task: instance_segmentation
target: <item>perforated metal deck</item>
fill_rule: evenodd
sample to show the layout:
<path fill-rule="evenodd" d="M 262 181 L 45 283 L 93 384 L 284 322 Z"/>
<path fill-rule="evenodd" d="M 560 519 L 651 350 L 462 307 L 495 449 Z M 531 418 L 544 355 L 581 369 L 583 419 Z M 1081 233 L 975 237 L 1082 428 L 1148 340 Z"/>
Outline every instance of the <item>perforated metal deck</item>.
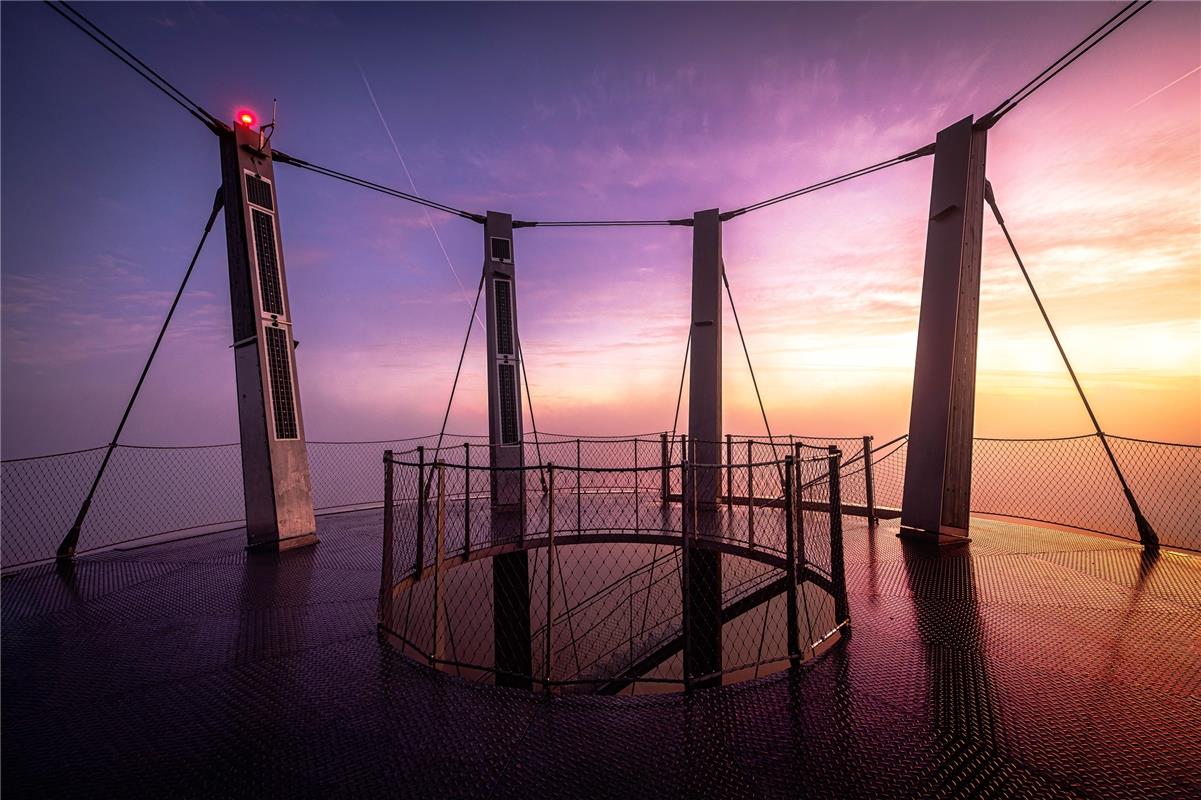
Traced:
<path fill-rule="evenodd" d="M 409 797 L 642 797 L 933 796 L 992 795 L 1144 797 L 1201 796 L 1201 559 L 1169 552 L 1149 561 L 1138 547 L 1111 539 L 976 519 L 969 551 L 940 557 L 904 550 L 890 522 L 873 532 L 848 517 L 847 548 L 854 634 L 808 668 L 686 696 L 544 698 L 524 692 L 472 685 L 409 662 L 375 636 L 381 525 L 378 511 L 321 518 L 318 546 L 277 555 L 245 554 L 242 531 L 80 559 L 70 577 L 40 566 L 3 579 L 3 789 L 5 797 L 126 797 L 404 796 Z"/>

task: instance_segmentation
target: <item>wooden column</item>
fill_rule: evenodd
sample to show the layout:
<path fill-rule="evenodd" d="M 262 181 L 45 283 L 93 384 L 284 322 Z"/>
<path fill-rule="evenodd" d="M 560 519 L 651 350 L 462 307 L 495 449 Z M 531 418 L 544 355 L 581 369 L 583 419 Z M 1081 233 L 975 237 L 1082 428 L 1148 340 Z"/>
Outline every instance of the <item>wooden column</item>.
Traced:
<path fill-rule="evenodd" d="M 939 544 L 955 544 L 968 541 L 972 448 L 985 172 L 986 130 L 975 128 L 970 116 L 941 131 L 937 136 L 917 343 L 903 499 L 901 535 Z"/>

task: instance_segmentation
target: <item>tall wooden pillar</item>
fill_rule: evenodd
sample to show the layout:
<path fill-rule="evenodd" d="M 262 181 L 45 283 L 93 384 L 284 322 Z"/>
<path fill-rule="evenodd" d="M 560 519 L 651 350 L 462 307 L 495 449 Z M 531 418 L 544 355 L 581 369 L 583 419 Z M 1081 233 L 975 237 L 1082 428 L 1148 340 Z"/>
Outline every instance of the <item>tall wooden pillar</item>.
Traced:
<path fill-rule="evenodd" d="M 515 267 L 511 215 L 489 211 L 484 226 L 484 269 L 487 333 L 488 400 L 491 479 L 491 511 L 493 544 L 520 543 L 524 535 L 525 488 L 524 454 L 522 438 L 521 375 L 515 284 Z M 531 688 L 532 666 L 528 553 L 522 550 L 493 557 L 494 651 L 498 685 Z"/>
<path fill-rule="evenodd" d="M 943 130 L 937 135 L 911 407 L 902 510 L 902 535 L 940 544 L 953 544 L 968 541 L 973 427 L 985 176 L 986 130 L 974 127 L 970 116 Z"/>
<path fill-rule="evenodd" d="M 695 213 L 693 219 L 693 262 L 688 426 L 692 475 L 684 494 L 687 514 L 695 513 L 695 523 L 684 527 L 695 537 L 717 536 L 720 522 L 719 499 L 722 470 L 722 301 L 723 269 L 721 236 L 722 225 L 717 208 Z M 721 611 L 722 566 L 720 553 L 693 545 L 687 558 L 689 607 L 685 662 L 693 676 L 704 676 L 719 672 L 722 665 L 722 634 Z M 699 686 L 720 684 L 719 677 L 693 684 Z"/>
<path fill-rule="evenodd" d="M 237 123 L 220 137 L 237 392 L 248 546 L 255 549 L 285 549 L 317 542 L 309 469 L 296 371 L 295 346 L 278 217 L 278 204 L 269 145 L 249 126 Z"/>

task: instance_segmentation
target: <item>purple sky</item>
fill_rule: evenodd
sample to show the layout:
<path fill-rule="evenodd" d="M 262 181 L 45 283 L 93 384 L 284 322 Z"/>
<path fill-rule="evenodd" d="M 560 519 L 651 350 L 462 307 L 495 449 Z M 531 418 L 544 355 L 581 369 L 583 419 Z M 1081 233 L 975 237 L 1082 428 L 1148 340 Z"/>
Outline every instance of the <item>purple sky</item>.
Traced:
<path fill-rule="evenodd" d="M 682 217 L 700 208 L 735 207 L 922 146 L 944 125 L 994 106 L 1120 6 L 1118 4 L 466 5 L 87 4 L 82 11 L 219 117 L 246 105 L 264 116 L 279 99 L 277 148 L 319 163 L 406 189 L 408 181 L 365 87 L 365 76 L 421 193 L 460 207 L 509 211 L 519 218 Z M 99 445 L 111 434 L 207 215 L 220 175 L 213 135 L 41 4 L 2 6 L 2 450 L 11 457 Z M 988 168 L 1006 215 L 1107 428 L 1117 433 L 1196 442 L 1201 438 L 1201 74 L 1201 4 L 1155 4 L 1072 67 L 993 130 Z M 774 429 L 800 433 L 892 436 L 906 429 L 931 162 L 927 159 L 728 223 L 725 259 Z M 481 261 L 480 228 L 433 212 L 445 258 L 420 208 L 279 165 L 279 195 L 307 431 L 311 440 L 396 437 L 438 430 Z M 567 433 L 630 433 L 670 428 L 687 325 L 690 233 L 686 228 L 519 231 L 516 241 L 523 340 L 540 428 Z M 217 227 L 124 436 L 131 443 L 194 444 L 237 440 L 223 235 Z M 983 435 L 1072 435 L 1089 429 L 996 228 L 987 219 L 977 432 Z M 727 430 L 761 431 L 732 321 L 727 319 Z M 449 429 L 463 433 L 483 430 L 483 356 L 476 331 Z"/>

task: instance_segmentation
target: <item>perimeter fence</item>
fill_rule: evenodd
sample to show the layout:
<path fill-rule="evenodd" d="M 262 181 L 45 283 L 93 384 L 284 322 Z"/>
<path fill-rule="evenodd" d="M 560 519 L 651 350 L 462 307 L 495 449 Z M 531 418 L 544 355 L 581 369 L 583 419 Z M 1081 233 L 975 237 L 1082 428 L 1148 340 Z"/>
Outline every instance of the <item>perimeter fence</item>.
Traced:
<path fill-rule="evenodd" d="M 244 516 L 239 445 L 161 448 L 118 446 L 98 490 L 80 538 L 79 553 L 169 534 L 196 533 L 239 526 Z M 1053 523 L 1138 540 L 1134 518 L 1097 435 L 1057 439 L 976 439 L 973 458 L 973 511 Z M 96 449 L 0 462 L 0 564 L 4 569 L 50 559 L 73 522 L 106 449 Z M 1131 489 L 1163 545 L 1201 551 L 1201 447 L 1106 436 Z M 464 449 L 473 463 L 487 464 L 486 437 L 447 435 L 438 450 L 436 436 L 376 442 L 308 442 L 314 502 L 319 514 L 383 506 L 378 465 L 385 449 L 400 452 L 425 446 L 432 460 L 461 461 Z M 843 466 L 843 502 L 849 514 L 864 513 L 869 501 L 868 473 L 873 480 L 874 504 L 881 516 L 900 508 L 907 443 L 904 436 L 871 446 L 870 471 L 865 468 L 863 437 L 779 436 L 773 438 L 733 436 L 721 445 L 723 463 L 780 460 L 799 443 L 821 446 L 836 445 L 846 454 Z M 525 463 L 588 467 L 639 467 L 680 461 L 684 438 L 656 432 L 638 438 L 634 446 L 618 445 L 628 439 L 539 434 L 537 444 L 529 434 L 525 440 Z M 526 480 L 544 482 L 546 469 L 531 470 Z"/>

